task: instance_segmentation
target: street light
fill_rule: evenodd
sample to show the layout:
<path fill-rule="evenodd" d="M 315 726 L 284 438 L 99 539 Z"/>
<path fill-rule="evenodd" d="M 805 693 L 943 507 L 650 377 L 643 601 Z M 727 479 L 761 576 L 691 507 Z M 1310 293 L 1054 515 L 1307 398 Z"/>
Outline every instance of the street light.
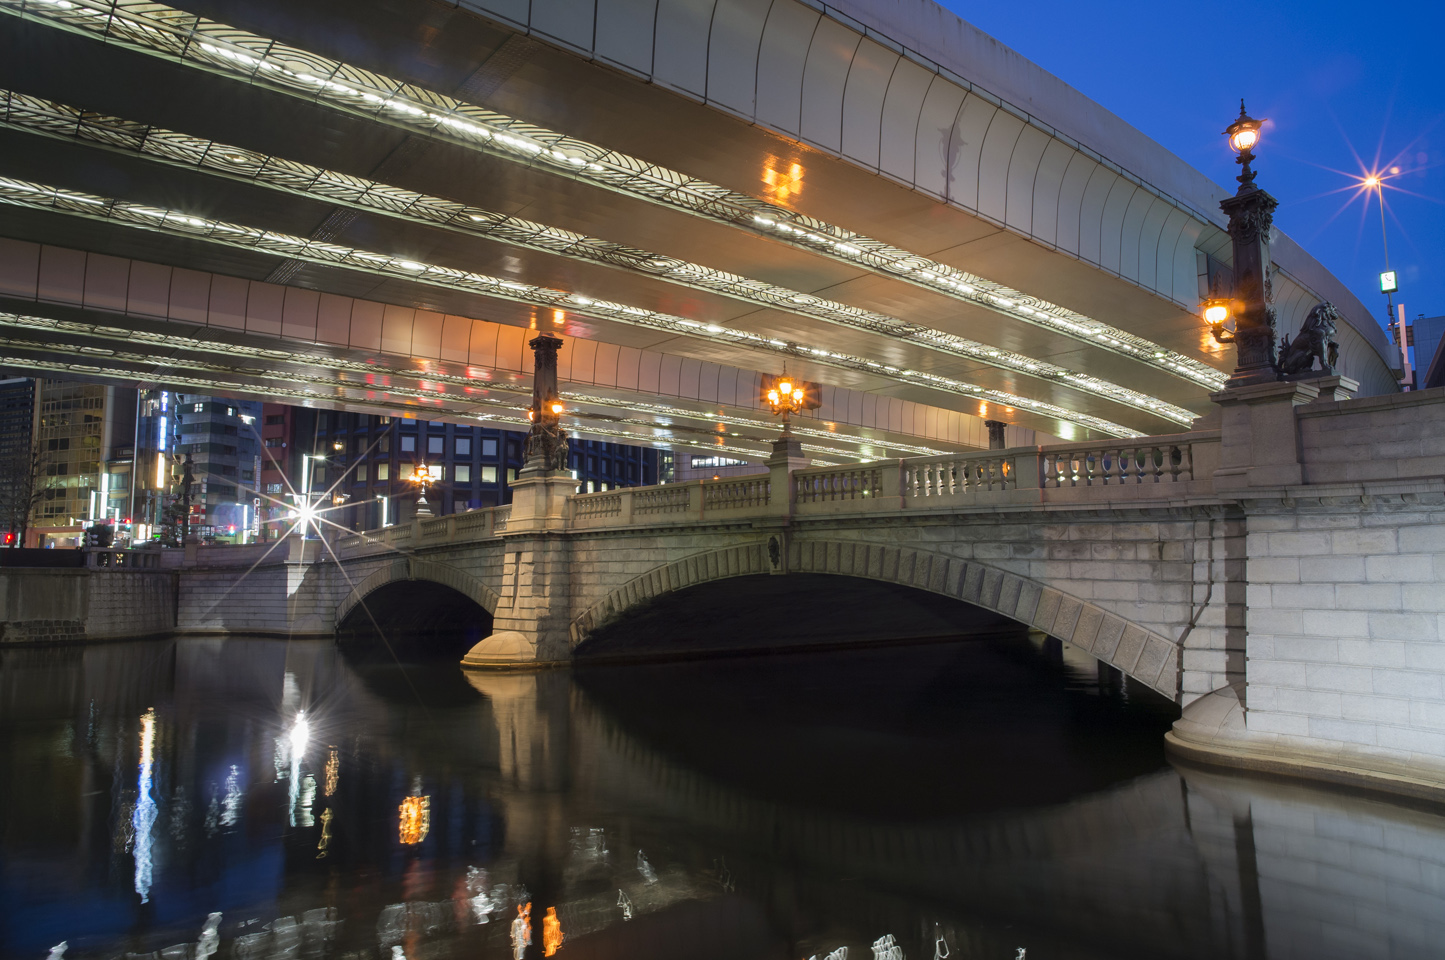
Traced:
<path fill-rule="evenodd" d="M 1408 335 L 1403 318 L 1403 308 L 1397 319 L 1392 295 L 1399 291 L 1397 273 L 1390 268 L 1383 191 L 1383 182 L 1385 178 L 1378 174 L 1372 173 L 1363 178 L 1362 185 L 1366 190 L 1376 192 L 1379 201 L 1383 252 L 1385 269 L 1379 275 L 1380 290 L 1387 298 L 1387 329 L 1395 329 L 1401 345 L 1402 369 L 1408 369 Z"/>
<path fill-rule="evenodd" d="M 789 433 L 789 417 L 793 414 L 801 411 L 805 406 L 806 391 L 803 384 L 797 383 L 790 378 L 785 373 L 766 394 L 772 414 L 776 416 L 782 415 L 784 424 L 784 434 Z"/>
<path fill-rule="evenodd" d="M 1216 342 L 1236 344 L 1237 366 L 1226 387 L 1236 387 L 1279 380 L 1275 340 L 1276 322 L 1268 281 L 1270 231 L 1277 200 L 1253 184 L 1256 175 L 1251 166 L 1265 120 L 1249 117 L 1242 99 L 1239 116 L 1223 131 L 1243 170 L 1236 178 L 1240 185 L 1235 195 L 1221 202 L 1221 208 L 1229 218 L 1228 229 L 1233 247 L 1233 289 L 1227 297 L 1216 291 L 1201 304 L 1201 312 Z M 1232 318 L 1235 326 L 1231 332 L 1224 325 Z"/>
<path fill-rule="evenodd" d="M 1209 297 L 1200 304 L 1203 317 L 1210 326 L 1215 340 L 1220 343 L 1234 343 L 1234 337 L 1226 331 L 1224 326 L 1231 314 L 1230 299 L 1222 297 Z"/>

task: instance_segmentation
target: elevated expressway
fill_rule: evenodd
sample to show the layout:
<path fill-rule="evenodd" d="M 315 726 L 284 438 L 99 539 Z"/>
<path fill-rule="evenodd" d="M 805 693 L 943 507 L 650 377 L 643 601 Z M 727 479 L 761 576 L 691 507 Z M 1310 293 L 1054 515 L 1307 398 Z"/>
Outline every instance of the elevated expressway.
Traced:
<path fill-rule="evenodd" d="M 135 0 L 0 0 L 0 364 L 50 375 L 137 382 L 347 409 L 522 425 L 530 385 L 526 341 L 534 329 L 560 333 L 570 429 L 585 435 L 757 457 L 775 429 L 758 407 L 759 377 L 784 368 L 822 384 L 822 405 L 803 426 L 804 449 L 821 464 L 951 452 L 986 445 L 985 417 L 1011 423 L 1010 446 L 1043 435 L 1072 441 L 1179 432 L 1208 407 L 1232 360 L 1208 338 L 1194 311 L 1209 276 L 1229 269 L 1230 249 L 1217 205 L 1225 191 L 1074 90 L 925 0 L 834 7 L 787 0 L 502 0 L 221 4 L 184 0 L 180 8 Z M 1385 338 L 1364 307 L 1298 245 L 1277 234 L 1273 288 L 1282 332 L 1292 332 L 1320 298 L 1342 309 L 1341 366 L 1368 394 L 1394 391 Z"/>

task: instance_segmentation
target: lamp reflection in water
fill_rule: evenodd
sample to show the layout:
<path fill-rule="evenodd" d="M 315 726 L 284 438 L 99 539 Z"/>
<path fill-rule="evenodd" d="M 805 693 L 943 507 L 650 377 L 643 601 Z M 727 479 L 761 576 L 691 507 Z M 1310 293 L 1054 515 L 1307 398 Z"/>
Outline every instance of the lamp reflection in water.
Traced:
<path fill-rule="evenodd" d="M 308 827 L 314 825 L 311 810 L 316 785 L 314 778 L 308 775 L 302 780 L 300 773 L 301 761 L 309 744 L 310 734 L 310 723 L 303 710 L 298 712 L 288 737 L 289 757 L 288 819 L 289 825 Z"/>
<path fill-rule="evenodd" d="M 134 889 L 140 895 L 142 903 L 148 903 L 152 882 L 152 830 L 157 818 L 157 809 L 152 793 L 154 749 L 156 718 L 154 708 L 149 708 L 141 718 L 140 757 L 136 804 L 132 817 L 135 868 Z"/>
<path fill-rule="evenodd" d="M 633 906 L 632 902 L 623 889 L 619 888 L 618 893 L 617 906 L 622 909 L 624 922 L 633 918 Z"/>
<path fill-rule="evenodd" d="M 339 781 L 339 751 L 335 746 L 329 748 L 329 754 L 325 770 L 325 779 L 324 796 L 329 797 L 334 795 L 337 789 Z"/>
<path fill-rule="evenodd" d="M 421 843 L 429 833 L 430 823 L 430 797 L 422 795 L 412 795 L 405 798 L 399 807 L 399 836 L 401 844 L 414 845 Z"/>
<path fill-rule="evenodd" d="M 333 810 L 328 806 L 323 812 L 320 818 L 322 829 L 318 844 L 318 851 L 316 859 L 324 859 L 327 855 L 329 845 L 331 838 L 331 824 L 333 817 Z"/>
<path fill-rule="evenodd" d="M 544 956 L 552 956 L 557 953 L 563 941 L 564 937 L 559 918 L 557 916 L 555 907 L 548 907 L 543 920 L 543 948 Z"/>
<path fill-rule="evenodd" d="M 232 765 L 225 782 L 225 795 L 222 802 L 219 824 L 224 827 L 234 826 L 238 820 L 242 797 L 239 781 L 239 770 L 237 765 Z"/>
<path fill-rule="evenodd" d="M 871 944 L 875 960 L 904 960 L 904 955 L 901 947 L 892 934 L 887 934 Z"/>
<path fill-rule="evenodd" d="M 514 960 L 522 960 L 527 948 L 531 943 L 531 934 L 530 913 L 531 903 L 527 901 L 526 905 L 517 905 L 518 916 L 512 922 L 510 934 L 512 942 Z"/>

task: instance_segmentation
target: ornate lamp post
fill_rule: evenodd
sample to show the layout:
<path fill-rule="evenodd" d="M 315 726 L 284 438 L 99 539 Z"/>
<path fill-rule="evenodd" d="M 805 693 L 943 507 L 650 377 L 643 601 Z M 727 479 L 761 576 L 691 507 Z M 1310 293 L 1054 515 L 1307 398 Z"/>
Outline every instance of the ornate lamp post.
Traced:
<path fill-rule="evenodd" d="M 762 388 L 762 399 L 773 415 L 783 417 L 783 429 L 772 445 L 772 453 L 767 463 L 771 465 L 785 465 L 787 470 L 801 469 L 809 464 L 803 453 L 800 441 L 791 433 L 790 417 L 803 411 L 817 408 L 820 404 L 820 392 L 816 383 L 804 382 L 788 375 L 785 371 L 781 376 L 774 378 L 764 377 Z"/>
<path fill-rule="evenodd" d="M 426 498 L 426 491 L 428 486 L 437 482 L 441 478 L 423 461 L 417 465 L 415 471 L 410 479 L 419 486 L 420 494 L 417 503 L 416 516 L 423 518 L 431 517 L 433 514 Z"/>
<path fill-rule="evenodd" d="M 1203 313 L 1217 342 L 1237 344 L 1237 366 L 1226 388 L 1279 380 L 1276 346 L 1276 321 L 1268 272 L 1270 263 L 1269 236 L 1277 200 L 1254 184 L 1256 175 L 1251 166 L 1264 120 L 1248 116 L 1242 99 L 1240 116 L 1224 130 L 1242 168 L 1237 193 L 1221 202 L 1221 209 L 1229 216 L 1228 229 L 1232 241 L 1234 286 L 1231 296 L 1212 296 L 1203 303 Z M 1232 333 L 1224 326 L 1232 316 L 1235 325 Z"/>
<path fill-rule="evenodd" d="M 565 410 L 558 387 L 557 364 L 557 352 L 564 341 L 545 332 L 528 343 L 534 354 L 534 384 L 532 402 L 527 412 L 532 425 L 526 439 L 524 472 L 543 473 L 566 470 L 568 453 L 567 434 L 560 428 L 560 417 Z"/>

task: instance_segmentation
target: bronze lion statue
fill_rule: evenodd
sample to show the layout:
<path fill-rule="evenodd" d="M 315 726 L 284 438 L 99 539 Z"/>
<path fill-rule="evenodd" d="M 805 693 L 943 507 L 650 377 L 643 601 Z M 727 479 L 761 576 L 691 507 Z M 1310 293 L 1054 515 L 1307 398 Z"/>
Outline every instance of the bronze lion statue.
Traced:
<path fill-rule="evenodd" d="M 1321 368 L 1320 375 L 1333 375 L 1338 361 L 1339 346 L 1336 340 L 1336 323 L 1342 318 L 1330 301 L 1323 301 L 1311 310 L 1298 333 L 1292 342 L 1287 337 L 1281 338 L 1278 368 L 1283 377 L 1296 377 L 1313 372 L 1314 360 L 1318 360 Z"/>

